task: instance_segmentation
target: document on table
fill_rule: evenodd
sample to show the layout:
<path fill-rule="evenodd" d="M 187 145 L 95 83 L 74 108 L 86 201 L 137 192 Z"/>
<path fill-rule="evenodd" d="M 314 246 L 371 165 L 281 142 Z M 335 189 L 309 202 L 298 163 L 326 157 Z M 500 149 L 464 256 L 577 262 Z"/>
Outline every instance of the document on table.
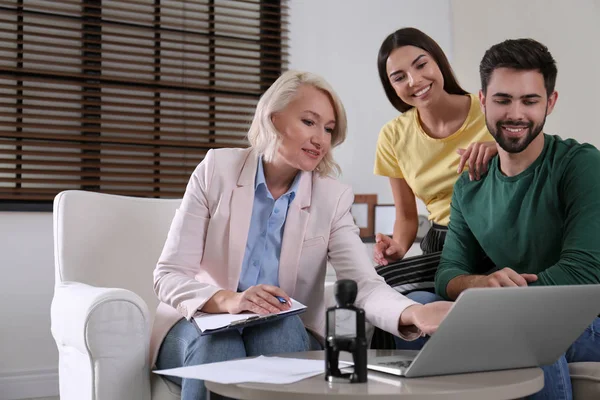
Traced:
<path fill-rule="evenodd" d="M 252 313 L 234 314 L 223 313 L 221 314 L 212 314 L 199 312 L 192 318 L 202 335 L 206 335 L 254 325 L 301 313 L 306 311 L 306 306 L 296 300 L 292 299 L 292 305 L 290 309 L 277 313 L 264 315 L 260 315 Z"/>
<path fill-rule="evenodd" d="M 324 373 L 325 367 L 323 360 L 313 360 L 277 357 L 270 357 L 261 356 L 254 358 L 248 358 L 172 369 L 152 371 L 157 374 L 204 380 L 224 384 L 232 384 L 248 382 L 256 383 L 287 384 L 297 382 L 304 379 Z"/>

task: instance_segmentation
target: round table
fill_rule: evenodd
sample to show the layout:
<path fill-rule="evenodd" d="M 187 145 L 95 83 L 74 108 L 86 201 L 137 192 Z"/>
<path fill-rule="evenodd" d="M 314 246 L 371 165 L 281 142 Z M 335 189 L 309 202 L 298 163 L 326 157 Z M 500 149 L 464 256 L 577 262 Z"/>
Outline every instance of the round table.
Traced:
<path fill-rule="evenodd" d="M 500 400 L 521 398 L 537 392 L 543 388 L 544 382 L 543 371 L 538 367 L 532 368 L 463 374 L 416 378 L 404 378 L 373 371 L 368 372 L 368 382 L 363 384 L 337 383 L 326 383 L 323 374 L 294 383 L 285 385 L 250 383 L 236 384 L 222 384 L 206 381 L 206 386 L 209 391 L 228 397 L 244 400 L 298 400 L 302 399 L 319 400 L 338 398 L 364 399 L 369 398 L 384 400 L 412 399 L 427 400 L 431 399 L 458 400 Z M 307 359 L 324 359 L 324 351 L 314 351 L 277 355 L 281 357 L 287 357 Z M 369 350 L 368 357 L 380 356 L 401 355 L 403 350 Z M 341 353 L 340 359 L 347 361 L 351 359 L 349 353 Z"/>

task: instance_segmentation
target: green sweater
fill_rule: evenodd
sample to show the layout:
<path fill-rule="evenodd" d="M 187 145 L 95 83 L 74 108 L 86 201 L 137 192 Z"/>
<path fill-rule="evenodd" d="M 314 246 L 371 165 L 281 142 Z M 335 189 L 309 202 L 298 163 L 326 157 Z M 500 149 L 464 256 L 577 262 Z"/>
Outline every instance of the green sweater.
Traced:
<path fill-rule="evenodd" d="M 538 274 L 538 280 L 532 285 L 600 284 L 600 153 L 593 145 L 579 143 L 572 139 L 564 140 L 557 136 L 544 135 L 544 149 L 533 164 L 517 176 L 507 177 L 499 170 L 499 158 L 495 157 L 491 162 L 489 170 L 480 181 L 469 181 L 467 173 L 463 174 L 455 184 L 451 207 L 450 224 L 435 282 L 436 293 L 448 299 L 446 290 L 448 283 L 457 276 L 468 274 L 485 274 L 489 272 L 481 261 L 484 255 L 488 256 L 498 269 L 508 267 L 519 273 Z"/>

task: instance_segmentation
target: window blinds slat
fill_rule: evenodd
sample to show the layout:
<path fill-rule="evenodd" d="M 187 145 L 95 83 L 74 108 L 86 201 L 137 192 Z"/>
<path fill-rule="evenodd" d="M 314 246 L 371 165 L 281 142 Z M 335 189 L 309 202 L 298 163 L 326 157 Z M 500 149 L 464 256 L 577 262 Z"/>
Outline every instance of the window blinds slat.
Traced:
<path fill-rule="evenodd" d="M 223 120 L 220 118 L 214 118 L 198 117 L 194 115 L 185 115 L 190 114 L 206 113 L 206 109 L 183 108 L 163 106 L 148 106 L 111 102 L 102 102 L 101 104 L 106 107 L 117 107 L 146 110 L 146 113 L 111 109 L 110 115 L 135 118 L 136 117 L 148 117 L 153 110 L 171 111 L 175 111 L 179 113 L 181 119 L 193 119 L 199 121 L 217 122 Z M 51 103 L 57 99 L 50 97 L 46 97 L 7 95 L 2 95 L 0 101 L 0 108 L 14 108 L 15 104 L 1 101 L 6 99 L 23 100 Z M 42 110 L 50 112 L 76 112 L 80 110 L 69 107 L 62 107 L 42 105 L 22 104 L 18 106 L 22 110 Z M 219 114 L 239 117 L 241 119 L 234 119 L 235 122 L 241 122 L 249 123 L 252 113 L 242 113 L 240 105 L 240 111 L 234 111 L 220 110 Z M 61 100 L 61 104 L 71 104 L 76 106 L 83 105 L 98 105 L 101 103 L 92 101 Z M 85 114 L 91 116 L 100 115 L 104 112 L 100 109 L 88 109 Z"/>
<path fill-rule="evenodd" d="M 33 166 L 37 167 L 44 166 L 57 167 L 98 169 L 109 169 L 128 170 L 130 169 L 138 171 L 140 170 L 140 165 L 128 163 L 112 163 L 104 162 L 100 163 L 84 162 L 76 162 L 64 160 L 56 161 L 29 159 L 27 160 L 23 160 L 23 167 L 29 167 Z M 181 172 L 184 178 L 188 179 L 198 162 L 203 159 L 199 158 L 197 159 L 190 159 L 190 165 L 172 165 L 162 164 L 160 168 L 163 171 L 172 171 Z M 69 170 L 71 171 L 63 171 L 72 174 L 81 175 L 80 171 Z M 5 172 L 12 173 L 12 169 L 8 168 L 3 170 Z M 4 155 L 7 153 L 0 149 L 0 155 Z M 32 155 L 28 152 L 21 152 L 21 154 Z M 141 161 L 149 161 L 149 158 L 138 160 Z M 0 157 L 0 163 L 6 159 Z M 44 153 L 44 157 L 48 157 L 48 155 Z M 163 159 L 164 162 L 169 161 Z M 70 157 L 74 156 L 72 153 Z M 151 166 L 149 170 L 153 169 Z M 159 173 L 157 177 L 161 176 Z"/>
<path fill-rule="evenodd" d="M 138 100 L 148 100 L 147 96 L 136 95 L 131 93 L 119 93 L 118 97 L 122 102 L 99 100 L 89 100 L 69 99 L 62 96 L 69 95 L 82 96 L 86 90 L 102 89 L 99 85 L 84 85 L 80 91 L 56 88 L 35 87 L 35 93 L 59 94 L 60 96 L 36 96 L 35 94 L 19 95 L 2 94 L 0 100 L 10 98 L 19 100 L 46 101 L 55 103 L 58 99 L 66 104 L 98 105 L 150 109 L 159 109 L 167 111 L 178 110 L 185 112 L 207 111 L 205 109 L 189 107 L 195 105 L 203 105 L 234 108 L 240 111 L 230 112 L 221 109 L 219 113 L 250 116 L 254 114 L 243 109 L 254 109 L 256 101 L 245 96 L 241 98 L 234 95 L 218 95 L 220 97 L 245 101 L 236 103 L 219 100 L 209 101 L 199 99 L 200 94 L 189 91 L 170 90 L 165 88 L 160 88 L 161 100 L 167 102 L 185 101 L 186 107 L 155 106 L 151 104 L 137 104 L 132 102 Z M 131 88 L 116 85 L 104 85 L 103 89 L 113 89 L 118 91 L 131 90 Z M 52 80 L 37 79 L 28 77 L 22 82 L 54 83 Z M 156 89 L 144 88 L 136 88 L 135 91 L 156 93 Z M 7 85 L 0 83 L 0 89 L 14 90 L 14 86 Z M 103 92 L 103 97 L 112 98 L 116 96 L 108 92 Z M 179 99 L 168 95 L 179 96 L 185 95 L 185 99 Z M 201 97 L 208 97 L 206 94 Z"/>
<path fill-rule="evenodd" d="M 182 7 L 171 7 L 163 1 L 160 6 L 160 12 L 151 13 L 151 15 L 156 16 L 176 17 L 185 11 L 187 19 L 191 13 L 200 13 L 198 14 L 213 16 L 217 18 L 252 19 L 256 11 L 250 11 L 250 14 L 243 14 L 238 11 L 237 13 L 224 11 L 228 9 L 218 6 L 213 6 L 214 11 L 210 11 L 210 3 L 194 3 L 196 8 Z M 132 12 L 136 13 L 140 12 L 130 7 L 116 5 L 113 3 L 106 3 L 102 6 L 104 10 L 116 12 Z M 261 18 L 263 23 L 278 24 L 280 19 L 270 17 Z M 272 14 L 267 15 L 283 16 L 287 16 L 287 13 L 283 14 L 278 13 L 276 9 L 275 10 L 271 9 Z M 99 8 L 99 6 L 93 6 L 89 8 Z M 271 6 L 266 5 L 267 7 L 272 8 Z M 283 30 L 288 31 L 288 29 Z"/>
<path fill-rule="evenodd" d="M 289 40 L 289 36 L 280 35 L 280 29 L 270 29 L 266 26 L 262 28 L 246 24 L 236 23 L 219 23 L 222 25 L 242 29 L 232 29 L 212 27 L 189 26 L 191 22 L 209 23 L 211 20 L 189 21 L 185 17 L 186 29 L 187 34 L 211 34 L 223 38 L 227 38 L 231 35 L 239 35 L 230 37 L 242 43 L 252 43 L 257 42 L 261 39 L 284 39 Z M 161 22 L 161 28 L 154 28 L 153 31 L 164 33 L 178 31 L 183 27 L 167 22 Z M 118 23 L 102 18 L 101 22 L 86 21 L 86 26 L 100 28 L 107 26 L 118 26 Z M 129 17 L 124 20 L 128 27 L 135 27 L 135 25 L 145 23 L 144 19 L 133 17 Z M 17 10 L 14 14 L 20 17 L 26 17 L 33 14 L 27 11 L 23 12 Z M 68 17 L 62 17 L 57 14 L 52 16 L 46 16 L 46 18 L 55 20 L 60 19 L 73 19 Z M 57 11 L 52 7 L 37 7 L 39 11 Z M 88 17 L 93 14 L 82 12 L 81 17 Z M 269 33 L 258 33 L 256 33 L 262 31 L 276 31 Z M 219 32 L 218 36 L 216 32 Z"/>
<path fill-rule="evenodd" d="M 190 116 L 186 117 L 178 117 L 176 118 L 185 120 L 185 124 L 181 124 L 164 122 L 151 122 L 139 121 L 128 119 L 116 119 L 100 118 L 93 116 L 88 118 L 74 117 L 70 117 L 62 115 L 34 114 L 33 113 L 20 113 L 22 119 L 23 118 L 39 120 L 73 122 L 93 123 L 105 126 L 114 125 L 127 125 L 139 127 L 147 127 L 179 129 L 190 129 L 199 130 L 211 128 L 214 125 L 199 124 L 195 121 L 210 122 L 219 122 L 221 128 L 239 132 L 247 132 L 248 121 L 236 119 L 212 118 Z M 2 112 L 0 106 L 0 117 L 15 117 L 16 112 Z M 49 124 L 47 129 L 55 129 L 62 125 L 53 124 Z M 223 139 L 232 138 L 238 138 L 239 136 L 224 136 L 218 136 Z M 21 109 L 27 109 L 27 107 L 18 107 Z M 147 114 L 143 117 L 153 117 Z M 69 110 L 72 112 L 77 110 Z M 96 112 L 101 113 L 101 111 Z"/>
<path fill-rule="evenodd" d="M 35 202 L 40 201 L 47 202 L 51 202 L 55 195 L 57 189 L 45 189 L 41 188 L 37 189 L 21 188 L 22 194 L 15 194 L 3 189 L 0 185 L 0 199 L 5 201 L 9 200 L 21 202 Z M 181 190 L 160 190 L 160 192 L 149 190 L 112 190 L 104 191 L 89 189 L 89 191 L 107 193 L 126 196 L 145 197 L 156 197 L 159 193 L 161 197 L 170 198 L 174 198 L 181 197 Z M 70 189 L 76 188 L 75 186 Z"/>
<path fill-rule="evenodd" d="M 289 13 L 286 12 L 290 7 L 283 3 L 279 6 L 272 4 L 269 2 L 253 3 L 254 7 L 244 7 L 240 5 L 234 5 L 241 2 L 234 0 L 222 0 L 213 2 L 215 8 L 226 10 L 233 10 L 252 13 L 257 11 L 261 4 L 269 10 L 262 11 L 269 16 L 280 16 L 289 17 Z M 185 2 L 186 6 L 181 5 L 177 0 L 168 2 L 161 6 L 167 9 L 179 10 L 191 4 L 193 6 L 207 6 L 211 3 L 198 1 L 190 2 Z M 149 4 L 147 3 L 141 3 L 135 0 L 126 2 L 131 6 L 135 5 L 142 6 Z M 171 7 L 167 4 L 177 4 L 179 7 Z M 93 6 L 89 7 L 93 9 Z"/>
<path fill-rule="evenodd" d="M 129 91 L 137 93 L 158 93 L 168 95 L 184 95 L 194 96 L 203 95 L 208 96 L 212 92 L 207 92 L 188 87 L 183 82 L 180 86 L 170 85 L 161 85 L 147 86 L 131 85 L 126 82 L 119 83 L 107 82 L 98 83 L 94 80 L 83 81 L 78 79 L 70 79 L 67 77 L 58 81 L 50 77 L 33 75 L 25 76 L 20 77 L 21 81 L 29 83 L 34 82 L 42 84 L 59 84 L 67 86 L 78 86 L 83 90 L 102 90 Z M 227 93 L 214 93 L 215 97 L 227 99 L 233 99 L 244 102 L 243 104 L 250 104 L 253 100 L 255 106 L 258 96 L 242 93 L 231 92 Z M 0 79 L 10 80 L 15 76 L 2 70 L 6 67 L 0 67 Z M 137 94 L 131 93 L 127 96 L 132 99 L 143 100 L 147 98 Z"/>
<path fill-rule="evenodd" d="M 134 181 L 105 180 L 79 179 L 58 179 L 54 177 L 48 179 L 38 178 L 6 178 L 0 177 L 0 183 L 10 183 L 33 184 L 44 184 L 46 183 L 68 185 L 79 184 L 93 186 L 100 183 L 107 186 L 119 187 L 123 187 L 127 188 L 132 187 L 150 187 L 184 189 L 186 185 L 185 183 L 160 182 L 158 183 Z"/>
<path fill-rule="evenodd" d="M 289 6 L 285 3 L 276 4 L 272 2 L 232 0 L 202 1 L 198 0 L 190 1 L 171 0 L 169 1 L 161 0 L 159 5 L 161 9 L 183 12 L 185 11 L 208 12 L 208 7 L 212 6 L 213 8 L 242 11 L 243 12 L 254 13 L 262 6 L 269 15 L 279 15 L 289 16 L 287 13 Z M 141 1 L 135 0 L 119 1 L 103 0 L 102 5 L 91 3 L 84 5 L 89 9 L 105 9 L 120 11 L 126 11 L 139 12 L 148 8 L 153 8 L 157 5 L 152 1 Z M 54 0 L 38 0 L 29 6 L 33 9 L 54 6 L 54 11 L 61 12 L 71 12 L 81 6 L 82 1 L 76 0 L 61 0 L 60 4 Z M 1 1 L 0 5 L 14 5 L 17 1 Z M 252 7 L 244 7 L 242 3 L 250 4 Z M 266 22 L 278 22 L 272 21 L 267 19 Z"/>
<path fill-rule="evenodd" d="M 199 71 L 213 73 L 217 72 L 223 74 L 227 74 L 239 76 L 247 76 L 276 79 L 278 74 L 269 73 L 265 74 L 261 73 L 256 73 L 250 69 L 250 65 L 237 69 L 218 67 L 207 68 L 202 66 L 207 61 L 201 58 L 194 58 L 189 56 L 185 58 L 180 58 L 164 56 L 159 57 L 160 62 L 156 62 L 154 59 L 143 61 L 134 60 L 123 58 L 108 57 L 104 56 L 100 57 L 84 56 L 77 54 L 66 54 L 58 55 L 49 51 L 27 50 L 27 55 L 33 59 L 37 56 L 42 60 L 47 61 L 43 59 L 44 56 L 70 60 L 78 66 L 84 61 L 89 61 L 101 63 L 118 63 L 121 65 L 131 66 L 135 68 L 141 66 L 150 67 L 179 68 L 184 62 L 195 71 Z M 0 54 L 14 53 L 9 57 L 5 57 L 5 61 L 13 62 L 19 54 L 11 49 L 0 46 Z M 41 46 L 46 44 L 39 42 L 28 42 L 23 44 L 27 45 L 31 44 Z M 70 49 L 80 51 L 83 49 L 77 48 Z M 69 47 L 62 45 L 63 49 Z"/>
<path fill-rule="evenodd" d="M 71 27 L 67 26 L 57 27 L 55 22 L 46 24 L 38 22 L 28 21 L 27 28 L 39 28 L 35 30 L 28 30 L 28 35 L 43 38 L 50 38 L 58 40 L 72 40 L 74 36 L 64 35 L 69 32 L 79 34 L 98 34 L 98 28 L 102 28 L 102 34 L 112 39 L 100 41 L 93 40 L 92 43 L 118 45 L 144 49 L 152 48 L 152 46 L 144 46 L 139 43 L 131 43 L 131 41 L 154 41 L 154 34 L 161 34 L 161 49 L 172 49 L 182 45 L 194 46 L 196 54 L 212 54 L 198 51 L 199 47 L 209 47 L 208 40 L 209 32 L 180 31 L 168 31 L 162 32 L 156 29 L 129 28 L 125 29 L 118 26 L 112 26 L 108 23 L 102 24 L 86 24 L 87 29 L 80 27 Z M 222 44 L 214 51 L 249 52 L 266 55 L 280 55 L 285 58 L 289 57 L 289 52 L 260 49 L 259 43 L 254 40 L 249 42 L 235 37 L 216 37 Z M 14 24 L 14 21 L 0 15 L 0 26 Z M 3 33 L 12 33 L 9 29 L 2 28 Z M 186 40 L 180 37 L 192 37 L 192 39 Z M 242 54 L 236 54 L 241 58 L 247 58 Z M 264 57 L 255 57 L 252 59 L 260 59 Z M 234 43 L 242 44 L 235 47 Z M 16 16 L 23 16 L 21 12 Z M 253 37 L 252 32 L 247 33 Z"/>
<path fill-rule="evenodd" d="M 96 66 L 90 66 L 85 69 L 88 71 L 102 73 L 102 78 L 105 79 L 118 80 L 122 76 L 118 73 L 134 74 L 140 71 L 133 68 L 124 68 L 110 67 L 103 65 Z M 253 81 L 239 79 L 235 79 L 224 77 L 220 77 L 218 80 L 224 84 L 229 83 L 237 83 L 243 85 L 248 85 L 255 86 L 260 84 L 260 77 L 256 76 Z M 148 72 L 145 74 L 149 75 L 149 80 L 156 77 L 161 78 L 171 78 L 169 79 L 164 79 L 163 82 L 168 82 L 173 79 L 180 77 L 181 75 L 176 73 L 160 72 Z M 207 76 L 191 72 L 186 74 L 189 79 L 196 79 L 205 81 L 211 79 Z M 54 61 L 53 66 L 70 67 L 76 67 L 80 65 L 80 63 L 67 63 L 59 61 Z M 36 65 L 43 66 L 47 61 L 44 60 L 28 59 L 25 61 L 30 65 L 34 64 Z M 12 61 L 14 59 L 0 56 L 0 61 Z M 31 71 L 32 74 L 37 69 L 29 68 L 24 71 Z M 70 73 L 70 75 L 81 76 Z M 149 66 L 153 65 L 145 65 Z"/>
<path fill-rule="evenodd" d="M 213 135 L 206 133 L 201 133 L 209 130 L 212 126 L 210 125 L 192 125 L 140 122 L 134 122 L 121 121 L 112 124 L 117 125 L 125 125 L 138 128 L 126 128 L 122 127 L 114 128 L 107 127 L 105 122 L 103 126 L 95 127 L 89 126 L 84 129 L 87 132 L 94 132 L 110 134 L 137 135 L 143 136 L 160 134 L 162 136 L 174 136 L 176 137 L 187 136 L 204 139 L 217 139 L 221 141 L 234 140 L 244 140 L 247 129 L 236 127 L 220 125 L 221 129 L 228 132 L 239 132 L 245 134 L 237 135 L 223 134 Z M 58 130 L 72 132 L 78 132 L 82 130 L 80 126 L 51 123 L 44 124 L 29 122 L 12 123 L 0 120 L 0 127 L 15 127 L 24 129 Z M 75 119 L 52 117 L 43 118 L 47 121 L 53 121 L 60 120 L 66 122 L 84 122 L 102 125 L 102 120 L 84 119 L 79 118 Z M 8 116 L 13 117 L 15 113 L 0 113 L 0 117 Z M 157 127 L 162 129 L 160 130 L 144 129 L 142 127 Z M 175 132 L 165 130 L 166 128 L 173 129 L 178 129 L 181 131 Z M 29 118 L 26 115 L 20 118 Z M 184 128 L 187 132 L 183 133 Z"/>
<path fill-rule="evenodd" d="M 31 139 L 17 140 L 0 138 L 0 152 L 19 152 L 19 150 L 10 150 L 14 145 L 19 143 L 23 146 L 28 146 L 31 148 L 49 148 L 53 151 L 38 151 L 28 150 L 29 154 L 37 156 L 51 157 L 55 154 L 61 157 L 66 157 L 68 153 L 73 157 L 84 159 L 128 159 L 123 157 L 139 158 L 141 160 L 159 161 L 169 161 L 177 160 L 182 155 L 189 156 L 200 159 L 206 154 L 206 150 L 191 147 L 186 148 L 184 153 L 181 149 L 164 147 L 159 149 L 133 145 L 128 146 L 114 145 L 103 143 L 101 144 L 95 143 L 61 142 L 60 147 L 57 147 L 55 142 Z M 158 152 L 165 158 L 162 160 L 161 157 L 149 157 L 132 154 L 131 153 L 138 153 L 149 154 Z M 70 150 L 68 149 L 81 150 L 81 153 L 69 152 L 59 152 L 62 150 Z M 116 152 L 127 153 L 127 156 L 116 154 Z M 8 154 L 19 154 L 17 153 L 5 153 Z M 187 158 L 180 158 L 181 161 Z M 98 153 L 102 150 L 103 154 Z"/>
<path fill-rule="evenodd" d="M 147 173 L 141 172 L 115 172 L 103 170 L 91 171 L 84 172 L 87 177 L 131 178 L 152 179 L 165 179 L 187 182 L 191 173 L 193 172 L 194 168 L 192 167 L 181 169 L 179 174 L 162 172 L 160 173 L 152 173 L 152 169 L 150 166 Z M 22 175 L 37 175 L 39 176 L 50 175 L 54 178 L 59 176 L 74 177 L 78 177 L 82 175 L 82 171 L 72 170 L 50 169 L 42 169 L 24 168 L 20 171 Z M 5 173 L 11 173 L 14 171 L 10 168 L 0 168 L 0 174 Z M 29 164 L 25 164 L 25 167 L 29 167 Z M 138 171 L 141 169 L 138 166 Z"/>
<path fill-rule="evenodd" d="M 42 68 L 1 67 L 5 71 L 20 72 L 25 74 L 42 75 L 50 75 L 56 77 L 74 77 L 84 79 L 92 79 L 109 83 L 116 83 L 125 81 L 138 84 L 152 85 L 156 82 L 152 79 L 128 78 L 116 75 L 98 75 L 100 76 L 87 75 L 83 73 L 77 73 L 57 71 L 53 71 L 49 74 L 47 70 Z M 187 88 L 200 89 L 210 89 L 221 92 L 231 92 L 236 86 L 225 86 L 222 84 L 218 86 L 212 86 L 208 84 L 195 84 L 187 84 Z M 258 95 L 261 93 L 260 89 L 253 89 L 244 87 L 243 90 L 235 90 L 239 93 L 242 93 L 248 95 Z M 173 84 L 177 84 L 177 82 L 166 80 L 162 80 L 161 83 L 166 85 Z M 56 65 L 63 65 L 60 63 L 56 63 Z"/>
<path fill-rule="evenodd" d="M 81 136 L 65 134 L 52 134 L 37 132 L 18 132 L 11 133 L 11 137 L 23 139 L 38 139 L 52 140 L 56 141 L 58 147 L 62 141 L 96 143 L 102 144 L 107 143 L 111 144 L 140 145 L 145 145 L 153 148 L 157 146 L 174 147 L 178 147 L 182 148 L 182 152 L 187 148 L 192 146 L 205 149 L 216 148 L 240 147 L 240 144 L 221 142 L 197 141 L 150 139 L 133 138 L 103 135 L 102 137 L 96 136 Z"/>

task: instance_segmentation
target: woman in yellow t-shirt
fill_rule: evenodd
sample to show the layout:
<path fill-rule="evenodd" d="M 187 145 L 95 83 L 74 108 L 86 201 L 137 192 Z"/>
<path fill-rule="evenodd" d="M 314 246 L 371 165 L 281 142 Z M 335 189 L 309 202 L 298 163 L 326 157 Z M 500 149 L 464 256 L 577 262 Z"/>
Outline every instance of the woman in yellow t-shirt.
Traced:
<path fill-rule="evenodd" d="M 379 75 L 387 97 L 395 108 L 402 113 L 383 127 L 378 137 L 374 174 L 389 177 L 396 210 L 393 238 L 377 233 L 373 259 L 381 265 L 378 270 L 391 286 L 421 282 L 432 283 L 444 241 L 450 214 L 450 203 L 454 185 L 464 167 L 468 166 L 470 179 L 479 179 L 487 170 L 488 161 L 497 153 L 494 139 L 489 133 L 476 95 L 470 94 L 461 88 L 444 53 L 437 43 L 426 34 L 414 28 L 403 28 L 389 35 L 381 45 L 378 57 Z M 400 261 L 415 240 L 418 226 L 418 217 L 415 196 L 424 202 L 430 214 L 428 219 L 434 224 L 420 245 L 425 255 Z M 412 289 L 427 286 L 411 285 Z"/>

